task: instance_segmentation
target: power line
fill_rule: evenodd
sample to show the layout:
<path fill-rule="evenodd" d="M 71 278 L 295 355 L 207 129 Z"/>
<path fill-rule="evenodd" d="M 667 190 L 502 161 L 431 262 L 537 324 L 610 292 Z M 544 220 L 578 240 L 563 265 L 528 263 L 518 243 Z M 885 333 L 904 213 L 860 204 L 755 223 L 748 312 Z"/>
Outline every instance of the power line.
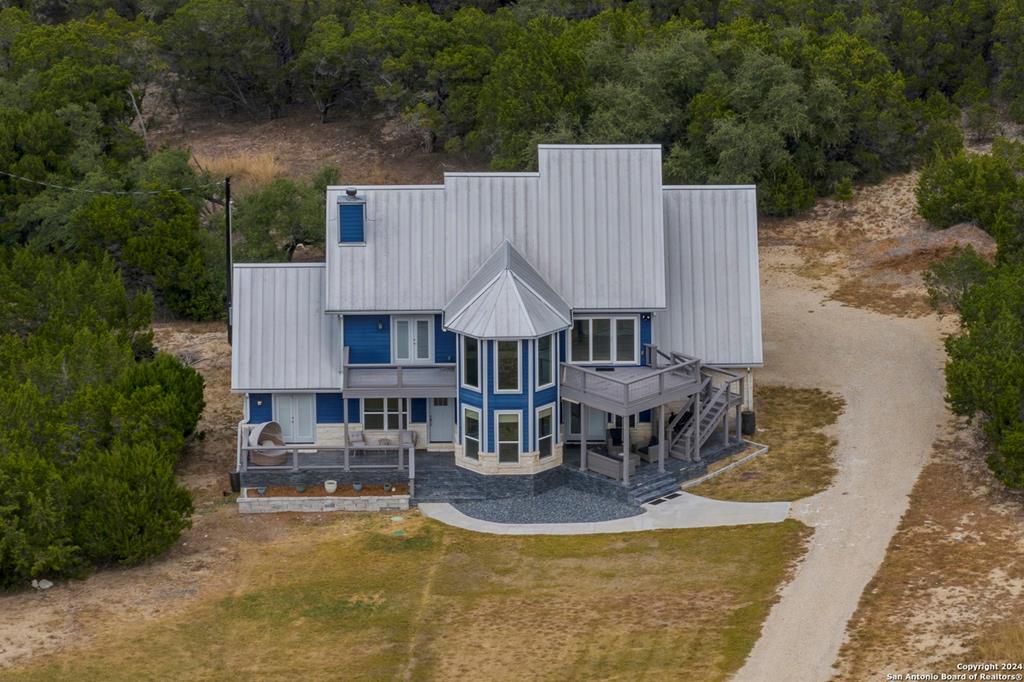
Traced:
<path fill-rule="evenodd" d="M 70 187 L 44 181 L 36 180 L 5 171 L 0 170 L 0 174 L 18 180 L 58 190 L 103 195 L 115 195 L 119 196 L 134 195 L 157 195 L 166 192 L 184 193 L 193 192 L 199 192 L 204 190 L 222 186 L 221 182 L 210 183 L 203 185 L 191 187 L 169 188 L 157 190 L 98 190 L 76 187 Z"/>

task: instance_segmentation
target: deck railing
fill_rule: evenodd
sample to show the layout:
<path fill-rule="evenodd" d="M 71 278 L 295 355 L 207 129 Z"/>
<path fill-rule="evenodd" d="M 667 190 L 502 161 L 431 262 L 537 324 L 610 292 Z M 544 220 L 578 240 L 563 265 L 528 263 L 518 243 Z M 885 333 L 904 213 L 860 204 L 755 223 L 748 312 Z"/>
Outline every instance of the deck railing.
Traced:
<path fill-rule="evenodd" d="M 337 470 L 347 472 L 355 470 L 408 471 L 410 490 L 414 490 L 415 468 L 415 446 L 401 443 L 356 445 L 318 444 L 288 444 L 283 446 L 253 445 L 248 444 L 249 434 L 256 424 L 239 423 L 236 459 L 238 472 L 279 471 Z"/>
<path fill-rule="evenodd" d="M 448 363 L 418 363 L 414 365 L 404 365 L 389 363 L 350 363 L 350 349 L 346 346 L 343 350 L 343 388 L 354 397 L 455 397 L 457 393 L 455 365 Z"/>

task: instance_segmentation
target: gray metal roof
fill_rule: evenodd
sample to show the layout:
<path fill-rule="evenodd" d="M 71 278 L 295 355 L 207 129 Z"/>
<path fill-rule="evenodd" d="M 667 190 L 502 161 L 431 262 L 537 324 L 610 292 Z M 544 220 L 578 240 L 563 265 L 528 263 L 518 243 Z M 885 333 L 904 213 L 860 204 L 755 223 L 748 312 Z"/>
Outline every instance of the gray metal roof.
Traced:
<path fill-rule="evenodd" d="M 450 330 L 477 338 L 494 339 L 535 338 L 568 328 L 571 324 L 571 309 L 530 264 L 508 241 L 504 241 L 444 308 L 445 327 Z"/>
<path fill-rule="evenodd" d="M 338 389 L 340 385 L 341 342 L 337 315 L 324 315 L 325 268 L 323 264 L 289 264 L 243 265 L 235 265 L 233 272 L 234 298 L 232 312 L 234 331 L 232 354 L 232 391 Z"/>
<path fill-rule="evenodd" d="M 664 231 L 661 197 L 661 150 L 659 145 L 560 146 L 540 145 L 538 173 L 446 173 L 444 186 L 358 186 L 358 191 L 366 200 L 365 246 L 339 246 L 337 202 L 345 187 L 329 187 L 327 200 L 328 246 L 327 310 L 335 311 L 440 311 L 505 239 L 524 255 L 558 295 L 576 310 L 653 310 L 665 308 Z"/>
<path fill-rule="evenodd" d="M 738 366 L 757 366 L 763 364 L 762 334 L 757 239 L 756 193 L 754 186 L 665 186 L 662 191 L 665 218 L 668 304 L 667 310 L 654 314 L 654 339 L 658 346 L 700 358 L 707 363 Z"/>

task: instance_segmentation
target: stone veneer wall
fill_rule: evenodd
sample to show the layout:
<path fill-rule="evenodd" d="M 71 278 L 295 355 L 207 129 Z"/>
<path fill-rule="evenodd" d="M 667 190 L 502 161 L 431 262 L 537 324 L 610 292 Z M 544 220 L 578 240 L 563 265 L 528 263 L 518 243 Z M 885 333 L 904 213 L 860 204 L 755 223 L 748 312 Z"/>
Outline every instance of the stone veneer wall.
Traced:
<path fill-rule="evenodd" d="M 409 510 L 409 495 L 346 497 L 334 496 L 312 497 L 251 497 L 246 494 L 237 498 L 239 513 L 313 512 L 348 511 L 376 512 L 383 511 L 400 511 Z"/>
<path fill-rule="evenodd" d="M 514 464 L 504 464 L 498 463 L 498 453 L 479 452 L 479 459 L 475 460 L 464 456 L 462 446 L 458 445 L 454 446 L 455 461 L 458 466 L 480 474 L 491 475 L 533 475 L 559 467 L 563 460 L 563 444 L 554 444 L 552 456 L 541 461 L 538 451 L 521 453 L 519 462 Z"/>

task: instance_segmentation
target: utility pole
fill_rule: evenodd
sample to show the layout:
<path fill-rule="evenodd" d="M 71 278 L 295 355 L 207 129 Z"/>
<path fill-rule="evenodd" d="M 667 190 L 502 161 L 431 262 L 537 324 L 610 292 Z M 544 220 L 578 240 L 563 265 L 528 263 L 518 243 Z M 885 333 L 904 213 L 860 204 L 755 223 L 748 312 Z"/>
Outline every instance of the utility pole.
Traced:
<path fill-rule="evenodd" d="M 225 201 L 225 246 L 226 268 L 226 300 L 227 322 L 227 339 L 230 346 L 232 342 L 232 311 L 233 299 L 232 295 L 233 265 L 231 219 L 232 206 L 231 199 L 231 180 L 229 176 L 224 179 Z"/>

